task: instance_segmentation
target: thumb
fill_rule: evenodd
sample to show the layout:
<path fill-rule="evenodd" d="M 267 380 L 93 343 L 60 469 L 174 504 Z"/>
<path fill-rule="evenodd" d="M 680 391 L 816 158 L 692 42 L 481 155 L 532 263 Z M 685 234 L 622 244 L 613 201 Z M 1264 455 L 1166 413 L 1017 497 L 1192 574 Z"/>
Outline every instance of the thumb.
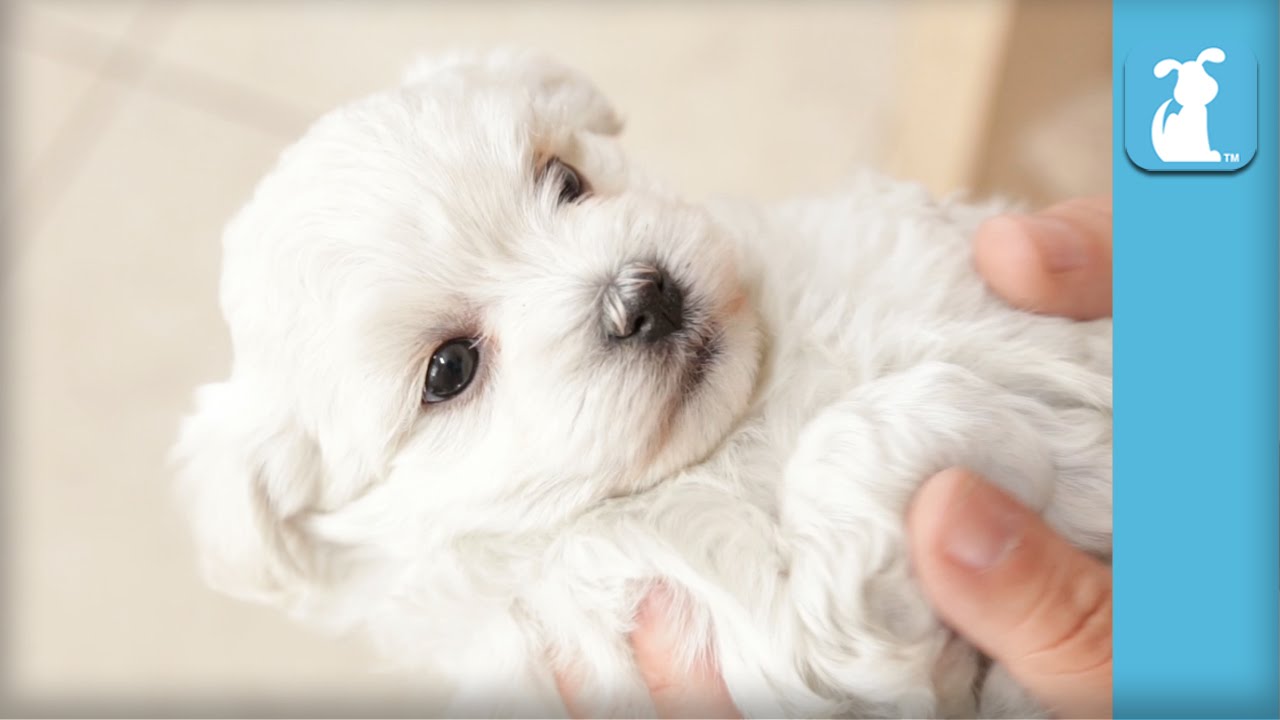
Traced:
<path fill-rule="evenodd" d="M 1110 717 L 1112 696 L 1111 569 L 1060 538 L 1038 515 L 971 473 L 953 468 L 934 477 L 916 494 L 908 518 L 914 564 L 924 591 L 944 621 L 1002 665 L 1044 706 L 1060 717 Z"/>

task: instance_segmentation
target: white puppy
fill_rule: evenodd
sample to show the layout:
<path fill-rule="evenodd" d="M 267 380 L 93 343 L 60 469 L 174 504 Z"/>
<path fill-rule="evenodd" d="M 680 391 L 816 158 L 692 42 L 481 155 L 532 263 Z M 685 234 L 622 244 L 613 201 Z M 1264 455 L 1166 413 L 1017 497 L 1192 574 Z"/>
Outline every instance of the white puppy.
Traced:
<path fill-rule="evenodd" d="M 561 714 L 553 671 L 573 673 L 592 715 L 652 713 L 626 641 L 637 604 L 655 579 L 664 579 L 679 600 L 686 664 L 713 651 L 735 702 L 748 715 L 941 716 L 1031 712 L 1012 685 L 941 625 L 919 594 L 907 562 L 903 511 L 921 481 L 947 466 L 966 465 L 1015 493 L 1079 546 L 1106 555 L 1111 546 L 1111 323 L 1079 323 L 1013 311 L 989 293 L 970 265 L 967 242 L 985 210 L 931 200 L 920 189 L 867 176 L 828 196 L 772 207 L 735 204 L 691 205 L 637 173 L 619 150 L 619 120 L 595 86 L 564 67 L 518 52 L 419 64 L 402 86 L 330 113 L 286 153 L 227 229 L 221 301 L 236 353 L 230 379 L 202 388 L 178 446 L 182 481 L 211 583 L 226 592 L 283 605 L 296 615 L 337 629 L 366 629 L 389 658 L 445 678 L 455 691 L 451 713 Z"/>

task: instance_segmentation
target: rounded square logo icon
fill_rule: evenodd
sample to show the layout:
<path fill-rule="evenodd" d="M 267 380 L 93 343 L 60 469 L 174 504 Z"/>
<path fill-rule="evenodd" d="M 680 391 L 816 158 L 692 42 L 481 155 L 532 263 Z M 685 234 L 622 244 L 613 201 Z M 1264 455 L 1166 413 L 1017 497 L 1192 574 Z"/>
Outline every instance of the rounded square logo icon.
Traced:
<path fill-rule="evenodd" d="M 1126 154 L 1134 164 L 1149 171 L 1235 171 L 1250 163 L 1257 149 L 1257 60 L 1251 52 L 1238 46 L 1215 44 L 1211 38 L 1199 44 L 1177 42 L 1134 49 L 1126 58 L 1124 69 L 1124 133 Z"/>

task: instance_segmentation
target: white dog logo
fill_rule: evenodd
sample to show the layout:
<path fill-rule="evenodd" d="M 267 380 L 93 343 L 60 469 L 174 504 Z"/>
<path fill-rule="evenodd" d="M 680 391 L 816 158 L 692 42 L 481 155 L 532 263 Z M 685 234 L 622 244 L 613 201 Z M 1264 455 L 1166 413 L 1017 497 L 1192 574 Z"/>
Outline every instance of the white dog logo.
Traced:
<path fill-rule="evenodd" d="M 1153 118 L 1151 134 L 1153 146 L 1158 157 L 1164 162 L 1220 162 L 1221 154 L 1211 149 L 1208 136 L 1207 106 L 1218 94 L 1219 84 L 1204 70 L 1203 63 L 1208 62 L 1222 63 L 1225 59 L 1225 52 L 1215 46 L 1202 51 L 1195 60 L 1182 63 L 1173 59 L 1161 60 L 1154 68 L 1155 77 L 1162 78 L 1176 69 L 1178 76 L 1172 98 L 1160 105 Z M 1174 100 L 1181 104 L 1182 111 L 1165 116 L 1166 108 Z"/>

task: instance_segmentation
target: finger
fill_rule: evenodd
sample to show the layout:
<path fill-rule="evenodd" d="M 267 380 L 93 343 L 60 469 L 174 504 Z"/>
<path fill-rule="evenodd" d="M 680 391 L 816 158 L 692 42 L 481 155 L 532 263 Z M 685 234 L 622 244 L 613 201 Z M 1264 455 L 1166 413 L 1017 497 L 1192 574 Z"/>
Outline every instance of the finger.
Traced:
<path fill-rule="evenodd" d="M 680 640 L 676 628 L 679 624 L 670 592 L 664 585 L 657 585 L 643 601 L 637 613 L 636 627 L 630 638 L 636 663 L 659 718 L 741 718 L 718 671 L 714 658 L 702 657 L 687 671 L 682 671 L 679 664 Z M 557 688 L 570 718 L 584 718 L 590 715 L 580 700 L 582 693 L 580 681 L 570 669 L 555 673 Z"/>
<path fill-rule="evenodd" d="M 648 688 L 659 718 L 741 718 L 720 674 L 716 661 L 709 653 L 702 653 L 691 667 L 686 668 L 676 659 L 682 657 L 682 640 L 677 629 L 680 625 L 671 593 L 665 585 L 657 585 L 643 601 L 636 618 L 637 626 L 630 637 L 636 662 L 645 684 Z"/>
<path fill-rule="evenodd" d="M 979 227 L 974 240 L 975 265 L 990 287 L 1011 304 L 1027 310 L 1085 320 L 1110 316 L 1112 308 L 1112 215 L 1109 195 L 1068 201 L 1031 215 L 1000 215 L 985 222 Z"/>
<path fill-rule="evenodd" d="M 965 470 L 948 470 L 929 480 L 914 499 L 908 519 L 915 568 L 927 596 L 945 621 L 1008 670 L 1029 692 L 1058 716 L 1083 718 L 1110 717 L 1112 696 L 1111 663 L 1111 574 L 1109 568 L 1064 541 L 1035 514 L 1004 493 Z"/>
<path fill-rule="evenodd" d="M 568 717 L 576 719 L 585 718 L 590 716 L 579 701 L 581 694 L 581 688 L 578 678 L 569 671 L 556 671 L 555 680 L 558 692 L 567 712 Z"/>

